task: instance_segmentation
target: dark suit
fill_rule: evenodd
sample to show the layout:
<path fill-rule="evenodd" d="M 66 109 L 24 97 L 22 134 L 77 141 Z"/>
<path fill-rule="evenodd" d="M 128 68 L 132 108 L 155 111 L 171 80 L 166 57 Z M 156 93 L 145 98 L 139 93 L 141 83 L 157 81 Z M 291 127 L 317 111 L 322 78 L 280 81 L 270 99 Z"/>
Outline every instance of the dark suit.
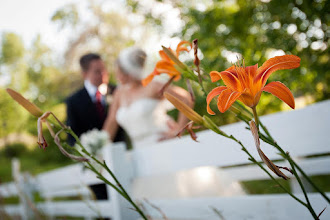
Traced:
<path fill-rule="evenodd" d="M 105 113 L 101 118 L 98 114 L 96 104 L 92 102 L 92 100 L 87 91 L 85 87 L 83 87 L 72 95 L 66 100 L 67 110 L 67 125 L 71 127 L 71 129 L 75 132 L 78 137 L 83 133 L 94 128 L 102 129 L 105 120 L 107 115 L 108 106 L 105 106 Z M 119 128 L 115 138 L 114 142 L 122 141 L 127 142 L 127 138 L 123 129 Z M 74 145 L 75 141 L 73 137 L 69 135 L 68 140 L 70 145 Z M 111 92 L 116 88 L 110 84 L 109 89 Z"/>
<path fill-rule="evenodd" d="M 104 115 L 100 117 L 96 105 L 92 100 L 85 87 L 83 87 L 71 96 L 66 100 L 67 110 L 67 125 L 70 126 L 75 133 L 78 137 L 85 132 L 94 128 L 102 129 L 105 120 L 107 115 L 108 106 L 104 106 L 105 110 Z M 95 184 L 90 186 L 95 195 L 97 200 L 103 200 L 108 198 L 106 189 L 105 184 Z M 124 141 L 124 142 L 128 143 L 128 138 L 123 129 L 119 128 L 115 138 L 114 142 Z M 69 134 L 68 139 L 69 144 L 73 146 L 75 143 L 75 139 Z M 115 88 L 115 86 L 109 85 L 110 94 Z"/>

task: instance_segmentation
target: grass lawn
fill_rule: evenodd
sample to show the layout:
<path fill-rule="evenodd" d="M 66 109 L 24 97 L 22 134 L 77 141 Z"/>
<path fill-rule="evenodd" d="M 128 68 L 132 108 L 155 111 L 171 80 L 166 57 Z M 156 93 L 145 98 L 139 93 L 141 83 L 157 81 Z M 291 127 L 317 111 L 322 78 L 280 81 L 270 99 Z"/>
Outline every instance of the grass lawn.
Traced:
<path fill-rule="evenodd" d="M 250 194 L 268 194 L 285 193 L 285 191 L 281 188 L 274 182 L 271 180 L 260 180 L 256 181 L 246 181 L 242 182 L 242 184 L 246 191 Z M 330 175 L 321 175 L 317 176 L 312 176 L 311 178 L 314 183 L 322 190 L 325 192 L 330 192 Z M 277 180 L 283 185 L 289 190 L 290 190 L 290 182 L 282 179 Z"/>

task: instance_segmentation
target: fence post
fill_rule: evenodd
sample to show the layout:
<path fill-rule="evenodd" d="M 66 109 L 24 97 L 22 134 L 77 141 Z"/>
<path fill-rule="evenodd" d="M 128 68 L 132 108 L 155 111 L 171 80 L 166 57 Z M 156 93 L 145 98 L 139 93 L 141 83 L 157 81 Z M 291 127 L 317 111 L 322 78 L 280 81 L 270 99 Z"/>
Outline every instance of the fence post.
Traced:
<path fill-rule="evenodd" d="M 32 191 L 29 179 L 27 182 L 25 179 L 24 175 L 21 175 L 20 170 L 20 162 L 17 158 L 13 158 L 15 159 L 12 159 L 12 170 L 13 178 L 16 184 L 18 190 L 18 194 L 20 202 L 21 210 L 21 214 L 22 220 L 26 220 L 35 218 L 32 208 L 33 204 L 33 196 Z M 27 174 L 26 178 L 29 178 Z"/>
<path fill-rule="evenodd" d="M 131 184 L 132 170 L 131 161 L 127 157 L 126 145 L 122 142 L 118 143 L 112 143 L 105 147 L 104 151 L 104 155 L 105 161 L 109 167 L 123 186 L 124 186 L 126 191 L 130 194 Z M 139 218 L 139 216 L 132 206 L 123 198 L 114 189 L 107 185 L 107 189 L 109 193 L 109 199 L 111 200 L 114 213 L 114 220 L 130 220 L 134 219 L 134 220 Z M 110 178 L 113 183 L 114 181 Z"/>

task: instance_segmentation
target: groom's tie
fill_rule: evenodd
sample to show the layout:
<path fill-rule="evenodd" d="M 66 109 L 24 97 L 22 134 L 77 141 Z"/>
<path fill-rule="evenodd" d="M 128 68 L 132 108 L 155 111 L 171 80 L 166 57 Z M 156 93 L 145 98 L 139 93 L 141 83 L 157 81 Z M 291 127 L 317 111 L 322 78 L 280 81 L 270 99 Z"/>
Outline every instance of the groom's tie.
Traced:
<path fill-rule="evenodd" d="M 104 116 L 104 112 L 105 114 L 104 108 L 101 101 L 102 101 L 102 95 L 98 90 L 96 93 L 96 104 L 95 102 L 97 110 L 97 111 L 100 118 L 101 120 Z"/>

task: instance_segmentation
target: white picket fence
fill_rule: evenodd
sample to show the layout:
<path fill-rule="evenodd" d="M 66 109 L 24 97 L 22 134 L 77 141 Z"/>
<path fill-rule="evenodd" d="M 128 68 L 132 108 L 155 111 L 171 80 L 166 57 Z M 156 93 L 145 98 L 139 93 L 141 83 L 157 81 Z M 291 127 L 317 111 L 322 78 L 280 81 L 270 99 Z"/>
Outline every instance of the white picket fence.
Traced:
<path fill-rule="evenodd" d="M 210 131 L 203 131 L 198 133 L 198 144 L 187 137 L 175 139 L 127 152 L 124 145 L 120 143 L 105 147 L 103 156 L 106 162 L 129 192 L 132 193 L 132 183 L 146 179 L 152 181 L 153 178 L 199 167 L 207 167 L 220 168 L 234 179 L 240 181 L 270 179 L 267 175 L 256 166 L 246 164 L 250 163 L 247 156 L 236 143 Z M 130 205 L 121 198 L 112 188 L 108 187 L 109 200 L 97 201 L 92 199 L 90 191 L 87 186 L 92 184 L 101 183 L 91 171 L 83 170 L 81 164 L 76 164 L 44 173 L 32 178 L 26 178 L 25 182 L 22 175 L 16 175 L 16 182 L 9 183 L 0 185 L 0 197 L 20 196 L 21 203 L 17 205 L 7 205 L 0 207 L 4 212 L 10 215 L 20 215 L 24 219 L 35 214 L 30 211 L 33 206 L 29 200 L 31 191 L 37 190 L 46 201 L 34 204 L 36 209 L 49 216 L 69 216 L 82 217 L 89 219 L 101 216 L 117 220 L 139 219 L 138 215 L 132 210 Z M 218 197 L 169 198 L 165 197 L 148 199 L 148 203 L 138 198 L 133 198 L 142 202 L 147 212 L 155 219 L 161 219 L 161 213 L 149 205 L 150 203 L 158 207 L 170 219 L 208 220 L 217 219 L 313 219 L 307 209 L 286 194 L 269 194 L 264 195 L 245 195 L 226 197 Z M 274 114 L 261 117 L 261 119 L 284 150 L 289 152 L 308 175 L 330 175 L 330 99 L 302 109 Z M 233 135 L 242 141 L 255 158 L 259 158 L 251 135 L 244 123 L 236 123 L 220 127 L 227 133 Z M 330 205 L 317 193 L 309 192 L 311 202 L 316 212 L 320 212 Z M 262 148 L 265 154 L 272 160 L 280 159 L 277 150 L 262 141 Z M 305 200 L 296 181 L 293 177 L 290 181 L 292 191 L 298 197 Z M 82 200 L 62 200 L 58 197 L 81 196 Z M 330 219 L 330 211 L 328 207 L 319 219 Z M 166 186 L 156 181 L 155 186 L 159 185 L 160 190 Z M 220 212 L 221 217 L 214 212 L 213 207 Z M 278 165 L 289 165 L 280 161 Z"/>

